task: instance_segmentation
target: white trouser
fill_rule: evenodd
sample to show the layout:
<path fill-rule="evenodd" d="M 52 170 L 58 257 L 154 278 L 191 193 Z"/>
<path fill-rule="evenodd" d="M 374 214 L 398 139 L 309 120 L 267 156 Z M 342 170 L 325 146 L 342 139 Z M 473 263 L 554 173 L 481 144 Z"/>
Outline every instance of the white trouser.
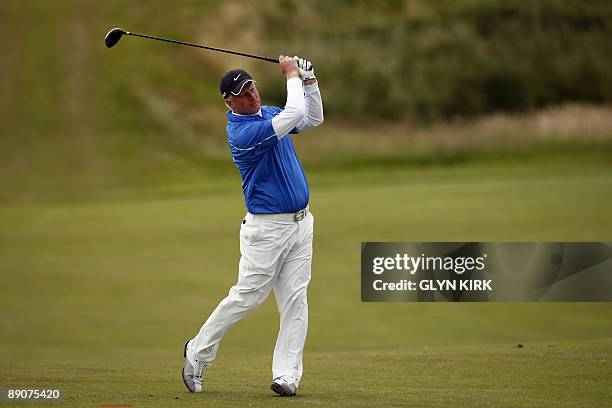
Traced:
<path fill-rule="evenodd" d="M 300 380 L 302 375 L 302 358 L 308 323 L 307 288 L 311 275 L 313 228 L 314 217 L 309 211 L 302 220 L 296 221 L 262 219 L 247 213 L 240 232 L 240 255 L 238 283 L 230 289 L 227 297 L 222 300 L 204 324 L 195 338 L 191 340 L 188 346 L 188 357 L 192 360 L 207 362 L 214 360 L 220 341 L 229 329 L 265 301 L 270 291 L 274 288 L 280 319 L 280 326 L 273 357 L 272 378 L 288 375 Z"/>

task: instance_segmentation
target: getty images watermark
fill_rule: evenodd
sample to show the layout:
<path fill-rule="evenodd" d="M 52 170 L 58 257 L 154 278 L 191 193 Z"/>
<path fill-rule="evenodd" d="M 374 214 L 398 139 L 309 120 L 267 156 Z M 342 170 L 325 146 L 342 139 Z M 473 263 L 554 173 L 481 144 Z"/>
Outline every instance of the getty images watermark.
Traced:
<path fill-rule="evenodd" d="M 396 254 L 392 257 L 377 257 L 372 260 L 372 272 L 378 276 L 388 270 L 404 271 L 410 275 L 415 275 L 417 271 L 423 270 L 430 271 L 443 271 L 462 276 L 465 272 L 480 271 L 485 270 L 485 261 L 487 254 L 476 258 L 472 257 L 428 256 L 424 254 L 416 257 L 405 254 Z M 423 279 L 416 281 L 405 279 L 395 282 L 386 282 L 382 279 L 377 279 L 372 283 L 375 291 L 394 290 L 422 291 L 441 290 L 491 290 L 492 279 Z"/>
<path fill-rule="evenodd" d="M 381 243 L 368 242 L 362 243 L 361 260 L 361 299 L 365 302 L 392 301 L 612 301 L 612 244 L 595 242 L 585 243 L 451 243 Z"/>

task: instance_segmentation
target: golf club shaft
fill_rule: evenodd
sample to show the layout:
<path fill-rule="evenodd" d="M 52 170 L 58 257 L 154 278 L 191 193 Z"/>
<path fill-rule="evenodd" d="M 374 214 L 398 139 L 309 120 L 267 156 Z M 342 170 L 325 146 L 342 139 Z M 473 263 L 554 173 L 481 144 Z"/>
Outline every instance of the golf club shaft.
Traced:
<path fill-rule="evenodd" d="M 273 58 L 264 56 L 261 56 L 244 53 L 212 47 L 195 44 L 191 43 L 168 39 L 161 38 L 139 34 L 131 32 L 126 32 L 127 35 L 135 36 L 145 38 L 157 40 L 172 43 L 190 46 L 200 48 L 232 54 L 246 57 L 258 59 L 274 63 L 279 63 L 278 59 Z"/>

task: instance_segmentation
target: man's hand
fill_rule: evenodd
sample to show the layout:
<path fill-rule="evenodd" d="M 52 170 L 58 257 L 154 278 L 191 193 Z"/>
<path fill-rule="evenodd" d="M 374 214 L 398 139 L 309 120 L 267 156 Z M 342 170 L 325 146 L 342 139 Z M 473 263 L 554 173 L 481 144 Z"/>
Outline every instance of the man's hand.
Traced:
<path fill-rule="evenodd" d="M 297 61 L 290 57 L 282 55 L 279 56 L 279 61 L 282 74 L 288 79 L 295 78 L 299 77 L 299 69 Z"/>
<path fill-rule="evenodd" d="M 297 56 L 292 57 L 297 61 L 299 70 L 299 77 L 304 81 L 317 79 L 314 73 L 314 68 L 312 64 L 309 60 L 304 59 Z"/>

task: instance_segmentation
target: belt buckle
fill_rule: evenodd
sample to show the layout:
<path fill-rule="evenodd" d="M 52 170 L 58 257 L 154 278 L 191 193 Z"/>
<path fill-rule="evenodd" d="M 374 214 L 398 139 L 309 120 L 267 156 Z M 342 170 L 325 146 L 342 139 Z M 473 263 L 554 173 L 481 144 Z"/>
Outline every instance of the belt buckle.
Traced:
<path fill-rule="evenodd" d="M 307 210 L 301 210 L 294 214 L 294 219 L 297 223 L 298 222 L 304 219 L 306 211 Z"/>

